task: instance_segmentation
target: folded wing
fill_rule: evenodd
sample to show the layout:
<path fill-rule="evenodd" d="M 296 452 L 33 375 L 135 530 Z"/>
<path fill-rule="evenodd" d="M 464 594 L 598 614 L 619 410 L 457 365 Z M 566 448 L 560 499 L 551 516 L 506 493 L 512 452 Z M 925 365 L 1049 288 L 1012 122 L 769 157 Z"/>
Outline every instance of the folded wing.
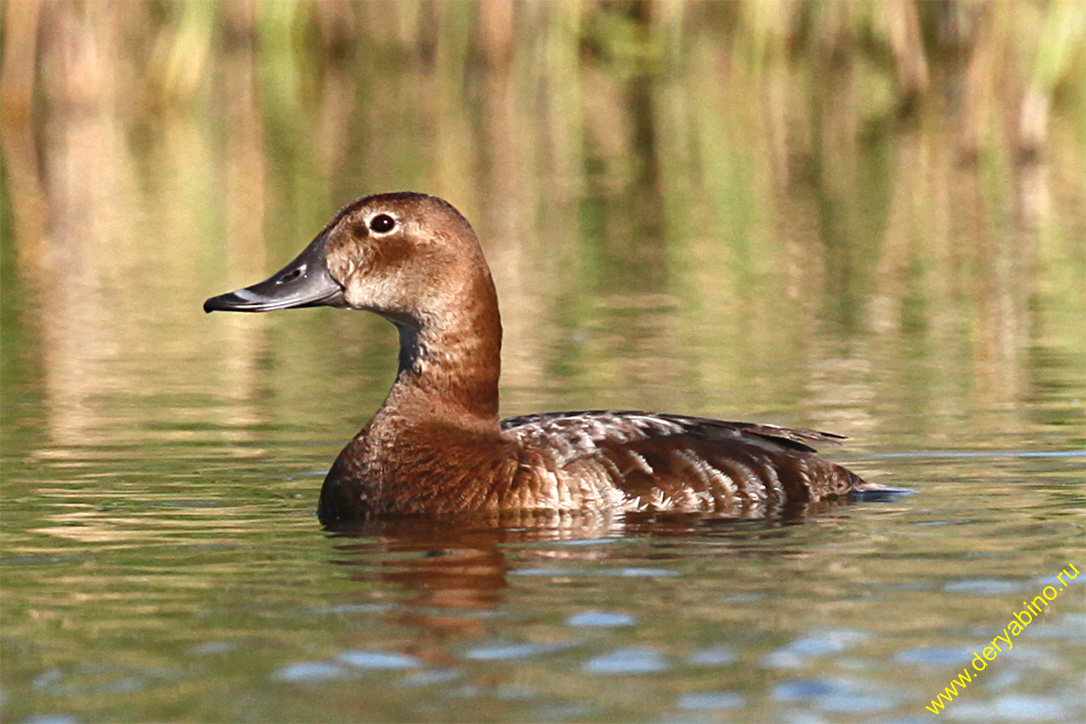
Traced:
<path fill-rule="evenodd" d="M 803 503 L 843 496 L 864 483 L 857 475 L 816 455 L 814 444 L 837 444 L 842 437 L 826 433 L 767 425 L 633 411 L 591 411 L 532 415 L 504 420 L 501 427 L 520 447 L 525 470 L 544 468 L 548 474 L 532 481 L 538 486 L 551 487 L 559 507 L 579 507 L 586 497 L 629 510 L 708 511 L 729 515 L 758 516 L 789 503 Z"/>

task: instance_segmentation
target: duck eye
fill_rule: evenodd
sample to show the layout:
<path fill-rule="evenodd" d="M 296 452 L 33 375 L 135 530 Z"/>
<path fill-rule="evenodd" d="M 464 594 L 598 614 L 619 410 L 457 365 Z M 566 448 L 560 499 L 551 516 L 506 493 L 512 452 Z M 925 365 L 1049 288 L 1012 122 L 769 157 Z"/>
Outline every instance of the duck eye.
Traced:
<path fill-rule="evenodd" d="M 386 214 L 380 214 L 370 219 L 369 226 L 372 231 L 379 233 L 386 233 L 392 230 L 396 224 L 395 220 L 390 216 Z"/>

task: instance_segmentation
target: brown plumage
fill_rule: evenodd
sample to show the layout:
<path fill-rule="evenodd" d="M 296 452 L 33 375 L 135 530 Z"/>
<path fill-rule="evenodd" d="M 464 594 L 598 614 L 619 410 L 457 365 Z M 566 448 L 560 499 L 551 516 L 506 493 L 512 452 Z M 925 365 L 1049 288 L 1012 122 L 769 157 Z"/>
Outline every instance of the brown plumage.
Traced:
<path fill-rule="evenodd" d="M 870 487 L 853 473 L 816 455 L 811 445 L 838 441 L 838 436 L 810 431 L 664 414 L 598 411 L 553 413 L 498 420 L 501 326 L 495 288 L 475 235 L 467 221 L 448 202 L 422 194 L 398 193 L 364 197 L 342 210 L 299 257 L 263 283 L 207 300 L 204 310 L 255 311 L 322 305 L 371 310 L 397 324 L 401 342 L 398 378 L 381 409 L 336 459 L 322 486 L 319 514 L 324 523 L 358 521 L 372 516 L 530 510 L 702 511 L 747 517 L 771 514 L 786 504 L 833 499 Z"/>

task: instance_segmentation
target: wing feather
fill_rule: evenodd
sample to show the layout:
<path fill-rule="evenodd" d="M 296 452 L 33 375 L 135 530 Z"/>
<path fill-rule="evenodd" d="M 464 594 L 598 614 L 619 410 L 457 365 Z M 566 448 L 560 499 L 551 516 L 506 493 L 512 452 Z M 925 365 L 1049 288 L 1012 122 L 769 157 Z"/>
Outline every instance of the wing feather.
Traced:
<path fill-rule="evenodd" d="M 574 498 L 590 492 L 574 490 L 576 478 L 593 479 L 601 486 L 612 485 L 621 493 L 628 509 L 671 510 L 709 510 L 729 514 L 763 514 L 767 508 L 779 507 L 787 501 L 802 502 L 845 494 L 863 481 L 850 472 L 814 454 L 816 444 L 837 444 L 843 437 L 829 433 L 759 424 L 635 411 L 560 412 L 516 417 L 501 422 L 505 435 L 543 461 L 557 489 L 553 493 L 565 504 L 576 505 Z"/>

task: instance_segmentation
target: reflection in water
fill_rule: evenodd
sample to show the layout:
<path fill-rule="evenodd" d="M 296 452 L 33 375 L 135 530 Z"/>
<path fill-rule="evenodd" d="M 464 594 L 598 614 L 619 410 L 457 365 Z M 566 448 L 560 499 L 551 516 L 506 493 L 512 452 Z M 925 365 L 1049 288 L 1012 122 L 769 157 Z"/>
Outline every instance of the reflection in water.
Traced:
<path fill-rule="evenodd" d="M 816 504 L 796 505 L 774 517 L 744 520 L 689 514 L 516 512 L 493 517 L 477 516 L 453 517 L 439 520 L 414 518 L 369 521 L 358 527 L 329 530 L 338 536 L 333 564 L 350 568 L 351 579 L 368 584 L 396 584 L 390 596 L 397 602 L 392 617 L 399 623 L 446 636 L 478 637 L 487 631 L 485 613 L 497 611 L 504 603 L 510 572 L 516 569 L 553 569 L 552 576 L 559 579 L 589 574 L 599 575 L 599 569 L 628 562 L 628 553 L 602 545 L 607 539 L 687 540 L 703 536 L 719 542 L 734 534 L 746 547 L 760 540 L 760 534 L 826 517 L 848 504 L 823 500 Z M 779 546 L 762 544 L 753 549 L 737 547 L 731 555 L 773 558 L 803 553 L 794 543 L 782 542 Z M 661 552 L 654 557 L 657 562 L 682 559 L 683 555 Z M 369 585 L 359 599 L 369 601 L 373 591 Z"/>
<path fill-rule="evenodd" d="M 321 382 L 350 369 L 380 397 L 382 344 L 356 343 L 357 323 L 326 316 L 291 331 L 291 343 L 268 335 L 292 322 L 200 321 L 191 300 L 277 267 L 339 205 L 365 192 L 411 187 L 448 197 L 476 222 L 500 288 L 506 325 L 506 385 L 511 415 L 555 406 L 635 406 L 721 414 L 731 409 L 782 412 L 807 399 L 818 423 L 871 440 L 879 428 L 873 406 L 905 407 L 932 425 L 961 409 L 1009 409 L 1036 394 L 1038 346 L 1080 370 L 1083 348 L 1073 322 L 1086 303 L 1053 269 L 1082 266 L 1083 155 L 1073 128 L 1082 108 L 1047 101 L 1071 69 L 1057 64 L 1019 85 L 995 81 L 1020 69 L 1000 66 L 1004 44 L 1041 54 L 1025 29 L 1021 43 L 991 28 L 1073 21 L 1075 3 L 1024 9 L 991 3 L 922 13 L 906 2 L 875 5 L 870 16 L 826 8 L 790 13 L 756 4 L 599 7 L 557 3 L 538 8 L 526 35 L 527 5 L 503 12 L 487 2 L 435 10 L 424 3 L 286 5 L 273 11 L 256 3 L 172 6 L 162 15 L 139 3 L 98 6 L 22 3 L 5 7 L 12 27 L 48 27 L 40 42 L 5 45 L 4 187 L 13 204 L 3 253 L 13 252 L 15 281 L 27 290 L 14 322 L 41 340 L 10 359 L 41 394 L 54 446 L 109 441 L 118 405 L 140 406 L 147 391 L 180 385 L 178 359 L 199 376 L 189 387 L 235 428 L 227 437 L 244 441 L 247 427 L 314 414 L 293 404 L 275 405 L 306 376 Z M 872 38 L 884 38 L 893 65 L 874 67 L 852 38 L 865 22 Z M 916 357 L 931 360 L 923 379 L 882 380 L 883 372 Z M 987 123 L 1000 116 L 1028 118 L 1029 133 L 990 133 Z M 313 28 L 315 43 L 300 50 L 289 41 L 296 25 Z M 38 87 L 50 103 L 30 108 L 26 99 Z M 944 55 L 924 47 L 933 37 L 955 50 Z M 335 352 L 309 354 L 332 335 Z M 602 380 L 624 380 L 600 400 Z M 298 390 L 300 399 L 321 399 L 321 389 Z"/>

